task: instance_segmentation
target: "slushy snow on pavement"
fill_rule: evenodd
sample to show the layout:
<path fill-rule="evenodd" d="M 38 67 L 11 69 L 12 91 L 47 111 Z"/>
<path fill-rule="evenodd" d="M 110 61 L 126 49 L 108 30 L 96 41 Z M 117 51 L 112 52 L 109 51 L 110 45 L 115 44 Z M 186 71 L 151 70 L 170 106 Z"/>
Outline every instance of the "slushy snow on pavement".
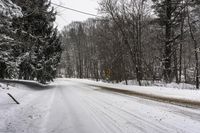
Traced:
<path fill-rule="evenodd" d="M 200 110 L 197 108 L 188 108 L 141 98 L 103 90 L 99 87 L 88 85 L 91 81 L 72 79 L 57 79 L 55 82 L 45 87 L 41 87 L 32 85 L 28 85 L 13 83 L 9 85 L 9 90 L 5 89 L 1 89 L 2 87 L 6 87 L 7 85 L 1 83 L 0 93 L 0 133 L 76 133 L 169 133 L 199 133 L 200 129 Z M 179 92 L 184 91 L 179 96 L 187 98 L 192 94 L 192 99 L 198 100 L 199 91 L 189 90 L 176 90 L 165 88 L 153 88 L 149 91 L 155 90 L 155 92 L 161 92 L 159 91 L 167 92 L 167 95 L 174 96 L 174 91 Z M 116 85 L 115 87 L 121 87 L 125 89 L 133 89 L 148 92 L 148 87 L 143 87 L 131 86 Z M 7 96 L 7 92 L 11 93 L 20 103 L 20 105 L 15 104 L 10 97 Z M 105 85 L 105 83 L 96 83 L 99 86 Z M 188 95 L 184 95 L 187 91 Z"/>

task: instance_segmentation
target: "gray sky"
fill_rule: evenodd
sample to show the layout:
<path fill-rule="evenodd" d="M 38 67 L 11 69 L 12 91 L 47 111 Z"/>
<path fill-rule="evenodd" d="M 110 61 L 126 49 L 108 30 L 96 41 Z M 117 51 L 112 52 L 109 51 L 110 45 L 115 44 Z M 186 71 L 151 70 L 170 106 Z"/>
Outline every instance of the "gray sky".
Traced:
<path fill-rule="evenodd" d="M 99 0 L 53 0 L 51 1 L 57 4 L 71 8 L 82 11 L 87 12 L 93 14 L 97 14 L 98 3 L 97 1 Z M 58 13 L 56 23 L 60 31 L 65 25 L 67 25 L 73 21 L 82 21 L 88 19 L 86 18 L 91 18 L 91 16 L 86 15 L 75 12 L 57 7 L 55 5 L 55 9 L 56 9 Z"/>

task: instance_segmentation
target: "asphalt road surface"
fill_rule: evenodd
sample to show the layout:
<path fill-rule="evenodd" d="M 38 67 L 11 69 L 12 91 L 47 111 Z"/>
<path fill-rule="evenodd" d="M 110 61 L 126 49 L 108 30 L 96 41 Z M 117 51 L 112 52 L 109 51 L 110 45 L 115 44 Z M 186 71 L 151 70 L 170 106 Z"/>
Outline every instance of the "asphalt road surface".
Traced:
<path fill-rule="evenodd" d="M 14 87 L 8 90 L 20 103 L 20 105 L 16 105 L 9 97 L 2 92 L 0 94 L 1 99 L 0 104 L 0 133 L 75 133 L 200 133 L 200 110 L 198 109 L 188 108 L 141 98 L 103 90 L 97 87 L 93 87 L 86 84 L 75 81 L 63 79 L 59 79 L 54 83 L 47 87 L 36 86 L 33 84 L 26 85 L 14 84 Z"/>

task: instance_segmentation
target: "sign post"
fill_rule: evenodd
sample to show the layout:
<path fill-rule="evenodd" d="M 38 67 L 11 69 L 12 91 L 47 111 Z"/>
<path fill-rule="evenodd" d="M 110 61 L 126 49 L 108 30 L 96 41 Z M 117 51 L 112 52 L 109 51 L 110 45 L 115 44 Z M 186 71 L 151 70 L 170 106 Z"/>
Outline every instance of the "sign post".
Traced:
<path fill-rule="evenodd" d="M 16 104 L 20 104 L 10 93 L 6 93 L 9 94 L 7 95 L 11 97 L 13 101 L 15 101 Z"/>
<path fill-rule="evenodd" d="M 6 94 L 17 104 L 21 104 L 9 93 Z M 9 91 L 9 85 L 8 87 L 9 83 L 7 83 L 7 88 Z M 2 89 L 4 89 L 3 87 Z"/>

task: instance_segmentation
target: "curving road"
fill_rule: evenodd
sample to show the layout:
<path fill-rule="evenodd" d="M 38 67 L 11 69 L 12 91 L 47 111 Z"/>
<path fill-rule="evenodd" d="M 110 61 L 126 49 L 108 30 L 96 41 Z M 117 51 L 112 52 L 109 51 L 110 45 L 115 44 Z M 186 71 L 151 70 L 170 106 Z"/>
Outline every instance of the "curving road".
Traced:
<path fill-rule="evenodd" d="M 15 105 L 8 97 L 1 95 L 0 96 L 5 97 L 0 102 L 0 133 L 44 133 L 169 133 L 199 133 L 200 129 L 200 110 L 198 109 L 187 108 L 178 106 L 144 99 L 117 93 L 106 92 L 96 87 L 92 87 L 85 84 L 76 82 L 59 79 L 49 87 L 44 87 L 40 89 L 32 85 L 28 87 L 24 85 L 14 85 L 17 90 L 11 89 L 10 92 L 20 101 L 21 105 Z"/>

